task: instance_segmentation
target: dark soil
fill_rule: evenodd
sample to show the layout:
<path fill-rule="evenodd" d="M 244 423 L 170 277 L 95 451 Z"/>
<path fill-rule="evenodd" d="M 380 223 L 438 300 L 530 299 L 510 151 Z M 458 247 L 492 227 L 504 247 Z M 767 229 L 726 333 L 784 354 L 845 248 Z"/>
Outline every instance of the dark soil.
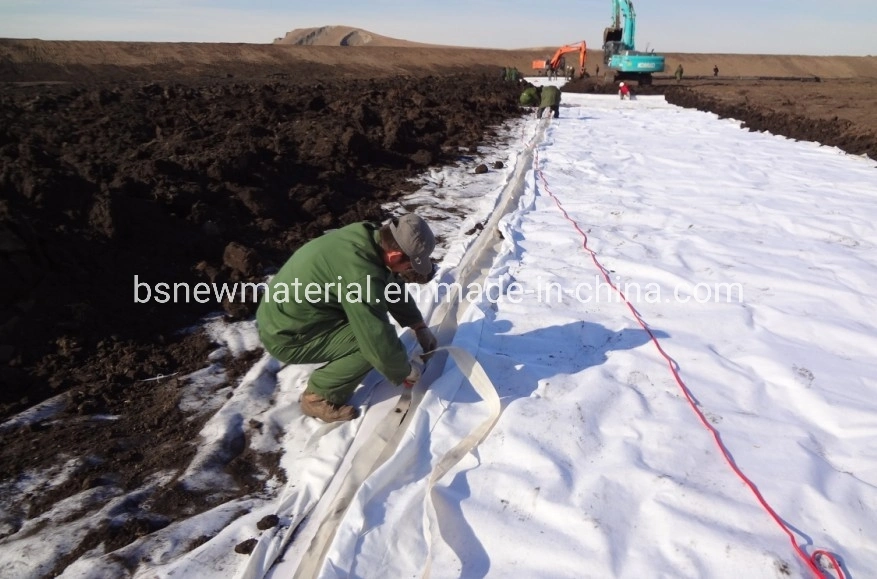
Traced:
<path fill-rule="evenodd" d="M 203 333 L 182 331 L 210 312 L 223 311 L 230 320 L 251 316 L 253 303 L 160 304 L 134 283 L 217 282 L 259 281 L 302 243 L 329 228 L 360 220 L 384 218 L 380 205 L 413 188 L 409 180 L 431 165 L 449 165 L 492 137 L 495 126 L 524 112 L 517 105 L 521 87 L 499 81 L 497 72 L 351 79 L 292 80 L 281 75 L 247 80 L 239 69 L 234 76 L 153 82 L 93 80 L 88 83 L 0 84 L 0 330 L 0 421 L 53 396 L 59 396 L 65 408 L 51 419 L 0 430 L 0 483 L 13 481 L 29 470 L 56 466 L 60 456 L 82 458 L 66 483 L 47 492 L 22 496 L 3 520 L 14 530 L 61 499 L 100 485 L 124 492 L 140 487 L 156 471 L 185 468 L 195 451 L 193 442 L 208 416 L 183 416 L 178 405 L 183 375 L 205 366 L 213 345 Z M 756 102 L 728 103 L 688 87 L 658 84 L 638 90 L 639 94 L 665 93 L 670 102 L 740 119 L 747 127 L 829 144 L 877 158 L 877 131 L 849 122 L 803 118 Z M 48 575 L 53 576 L 86 551 L 105 541 L 113 548 L 229 499 L 218 492 L 204 497 L 172 485 L 140 497 L 123 528 L 97 528 Z M 240 495 L 256 491 L 277 470 L 278 458 L 243 452 L 233 455 L 226 468 L 236 479 Z M 226 363 L 228 384 L 234 386 L 259 352 Z M 614 92 L 616 87 L 583 80 L 570 83 L 565 92 Z"/>
<path fill-rule="evenodd" d="M 488 139 L 501 122 L 520 113 L 517 87 L 482 74 L 314 82 L 215 80 L 160 83 L 0 85 L 0 279 L 0 421 L 49 397 L 60 396 L 65 410 L 47 420 L 0 430 L 0 483 L 13 481 L 27 471 L 55 466 L 61 456 L 82 458 L 66 483 L 47 492 L 24 496 L 3 519 L 14 530 L 61 499 L 100 485 L 129 492 L 159 470 L 184 468 L 193 456 L 198 433 L 207 417 L 184 417 L 178 407 L 182 376 L 207 365 L 207 354 L 215 347 L 203 333 L 182 331 L 210 312 L 223 311 L 230 320 L 252 315 L 253 303 L 160 304 L 134 281 L 149 283 L 262 281 L 264 273 L 280 266 L 296 247 L 328 228 L 366 219 L 383 219 L 380 205 L 413 188 L 409 180 L 430 165 L 450 165 Z M 202 497 L 172 485 L 132 505 L 131 529 L 95 529 L 67 562 L 111 536 L 114 546 L 230 499 L 218 492 Z M 236 478 L 239 494 L 254 492 L 276 471 L 277 459 L 243 452 L 232 457 L 225 469 Z M 234 386 L 253 359 L 226 360 L 228 382 Z"/>
<path fill-rule="evenodd" d="M 5 282 L 0 288 L 0 418 L 52 395 L 83 384 L 122 384 L 192 368 L 168 352 L 189 338 L 177 332 L 220 304 L 215 303 L 157 304 L 149 288 L 135 283 L 226 282 L 261 279 L 264 269 L 280 265 L 297 246 L 325 229 L 359 220 L 382 218 L 378 205 L 411 188 L 407 180 L 430 165 L 456 162 L 460 148 L 470 149 L 489 136 L 490 127 L 517 113 L 517 89 L 485 75 L 303 84 L 263 82 L 156 83 L 100 86 L 4 86 L 0 91 L 0 272 Z M 226 303 L 230 316 L 247 316 L 251 309 Z"/>

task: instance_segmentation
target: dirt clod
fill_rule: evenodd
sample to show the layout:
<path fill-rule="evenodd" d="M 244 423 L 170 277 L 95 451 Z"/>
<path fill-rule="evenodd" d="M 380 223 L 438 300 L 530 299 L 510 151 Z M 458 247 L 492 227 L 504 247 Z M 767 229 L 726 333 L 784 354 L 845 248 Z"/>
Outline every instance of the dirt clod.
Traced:
<path fill-rule="evenodd" d="M 239 554 L 248 555 L 252 553 L 256 546 L 258 541 L 254 538 L 250 538 L 240 543 L 235 546 L 235 552 Z"/>
<path fill-rule="evenodd" d="M 275 515 L 271 514 L 266 516 L 257 523 L 257 528 L 260 530 L 266 530 L 274 527 L 279 524 L 279 518 Z"/>

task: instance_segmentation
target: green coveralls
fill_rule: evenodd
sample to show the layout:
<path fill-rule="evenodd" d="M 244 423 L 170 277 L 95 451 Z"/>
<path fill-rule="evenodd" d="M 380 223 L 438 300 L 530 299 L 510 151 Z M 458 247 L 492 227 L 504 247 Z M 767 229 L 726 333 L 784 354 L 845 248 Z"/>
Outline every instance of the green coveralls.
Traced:
<path fill-rule="evenodd" d="M 385 265 L 380 244 L 379 223 L 356 223 L 328 233 L 307 243 L 297 250 L 269 283 L 256 314 L 259 335 L 267 351 L 281 362 L 291 364 L 326 363 L 310 375 L 306 391 L 315 393 L 334 404 L 346 403 L 364 376 L 374 367 L 395 385 L 403 382 L 410 370 L 407 352 L 389 319 L 388 313 L 404 328 L 424 321 L 414 300 L 406 300 L 405 287 Z"/>
<path fill-rule="evenodd" d="M 559 106 L 561 99 L 561 92 L 559 88 L 551 85 L 547 85 L 542 88 L 542 95 L 540 104 L 537 110 L 537 118 L 541 118 L 543 112 L 545 108 L 549 108 L 553 113 L 555 118 L 559 118 Z"/>

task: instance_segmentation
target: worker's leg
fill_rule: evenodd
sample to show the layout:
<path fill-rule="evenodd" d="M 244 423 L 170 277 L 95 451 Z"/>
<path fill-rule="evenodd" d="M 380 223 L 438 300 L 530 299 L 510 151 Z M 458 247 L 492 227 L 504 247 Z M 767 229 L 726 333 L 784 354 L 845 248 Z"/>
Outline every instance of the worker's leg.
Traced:
<path fill-rule="evenodd" d="M 345 404 L 362 379 L 373 367 L 364 358 L 348 323 L 333 332 L 322 335 L 303 344 L 288 347 L 272 354 L 282 362 L 294 364 L 317 363 L 325 362 L 325 364 L 313 372 L 308 381 L 306 392 L 317 394 L 332 404 Z"/>
<path fill-rule="evenodd" d="M 554 118 L 559 118 L 559 105 L 555 105 L 551 107 L 551 109 L 554 114 Z"/>
<path fill-rule="evenodd" d="M 541 119 L 544 108 L 545 107 L 539 107 L 537 110 L 537 119 Z"/>

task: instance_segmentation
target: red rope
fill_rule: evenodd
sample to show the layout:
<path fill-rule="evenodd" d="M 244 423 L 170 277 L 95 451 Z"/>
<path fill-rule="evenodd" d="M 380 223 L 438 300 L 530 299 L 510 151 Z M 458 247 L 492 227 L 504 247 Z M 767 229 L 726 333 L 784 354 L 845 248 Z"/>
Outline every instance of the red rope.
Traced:
<path fill-rule="evenodd" d="M 825 576 L 818 561 L 819 557 L 824 557 L 829 560 L 840 579 L 846 579 L 843 571 L 835 556 L 831 553 L 823 550 L 815 550 L 809 558 L 798 544 L 793 533 L 764 498 L 754 483 L 738 468 L 729 451 L 724 444 L 719 433 L 697 406 L 689 389 L 680 376 L 677 364 L 665 351 L 655 335 L 624 293 L 611 279 L 608 271 L 600 262 L 595 251 L 589 247 L 587 234 L 582 230 L 576 221 L 572 219 L 563 207 L 560 201 L 552 192 L 542 171 L 538 167 L 538 150 L 536 150 L 534 165 L 545 190 L 552 199 L 566 220 L 570 222 L 583 239 L 583 247 L 590 255 L 593 262 L 606 282 L 621 298 L 639 324 L 647 333 L 660 354 L 665 360 L 678 385 L 700 421 L 712 435 L 727 463 L 752 492 L 758 501 L 789 538 L 796 553 L 805 563 L 817 578 L 823 579 Z"/>

